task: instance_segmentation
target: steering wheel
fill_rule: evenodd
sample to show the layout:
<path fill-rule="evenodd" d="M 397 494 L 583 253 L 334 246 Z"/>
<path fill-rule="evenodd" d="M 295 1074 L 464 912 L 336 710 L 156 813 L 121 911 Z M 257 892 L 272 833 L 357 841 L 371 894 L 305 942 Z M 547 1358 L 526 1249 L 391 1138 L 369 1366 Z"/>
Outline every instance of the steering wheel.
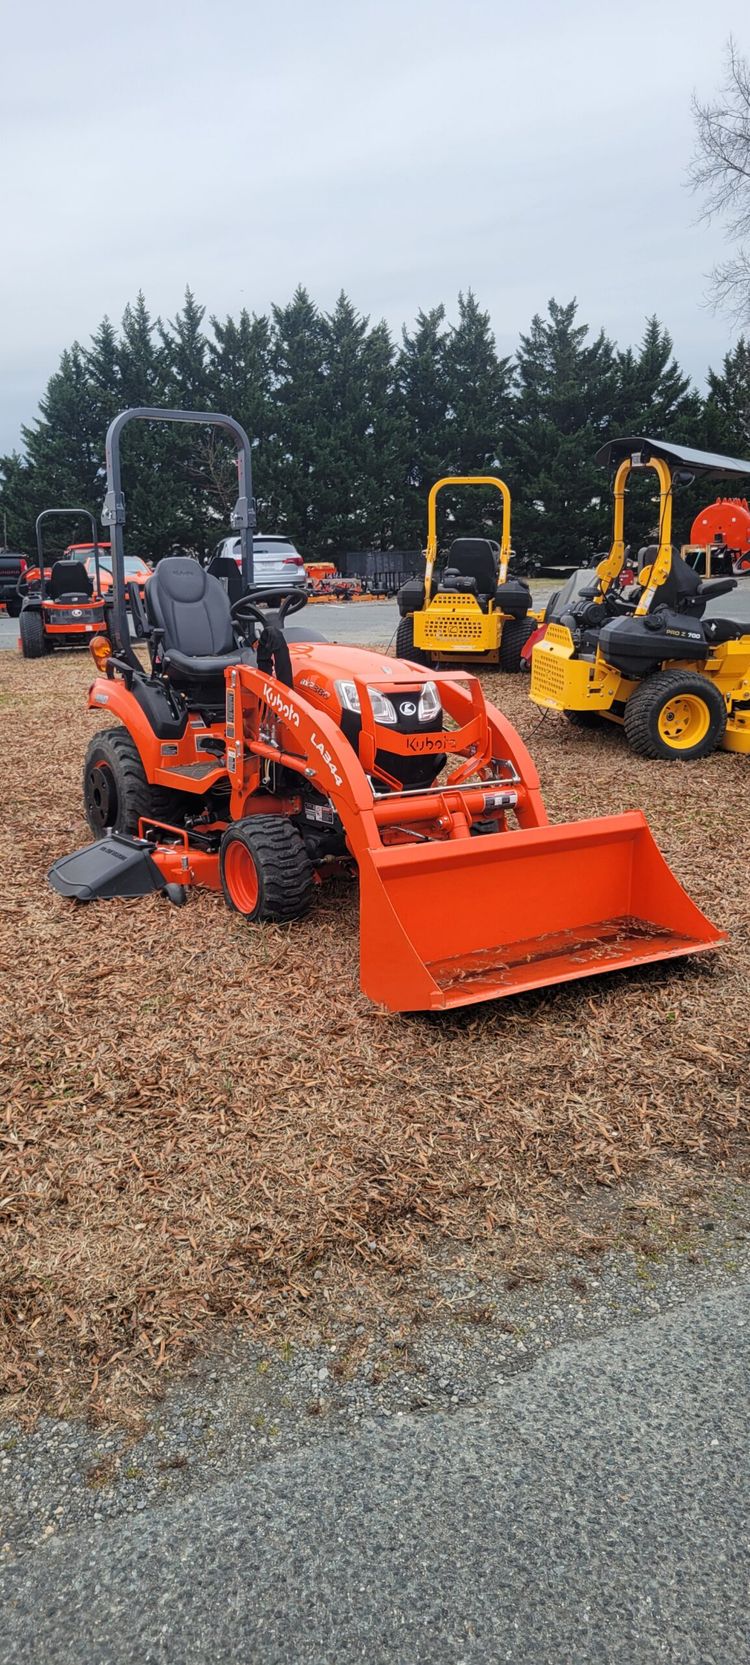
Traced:
<path fill-rule="evenodd" d="M 268 617 L 261 609 L 261 603 L 268 605 L 277 603 L 281 594 L 283 598 L 278 609 L 278 624 L 282 629 L 287 616 L 301 610 L 307 603 L 307 593 L 296 587 L 291 591 L 286 593 L 276 590 L 243 595 L 231 606 L 231 617 L 239 623 L 257 623 L 264 629 L 269 622 Z"/>

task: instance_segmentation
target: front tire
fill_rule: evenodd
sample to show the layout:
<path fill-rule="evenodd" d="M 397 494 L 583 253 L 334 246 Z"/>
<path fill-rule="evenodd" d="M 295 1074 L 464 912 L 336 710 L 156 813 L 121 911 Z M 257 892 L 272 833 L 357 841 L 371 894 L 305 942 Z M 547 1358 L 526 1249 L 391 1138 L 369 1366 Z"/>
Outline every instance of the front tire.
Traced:
<path fill-rule="evenodd" d="M 537 628 L 536 621 L 528 618 L 516 619 L 507 618 L 502 622 L 499 652 L 499 670 L 509 674 L 520 673 L 524 665 L 521 656 L 524 645 Z"/>
<path fill-rule="evenodd" d="M 185 795 L 156 786 L 148 782 L 138 748 L 127 730 L 123 726 L 98 732 L 88 747 L 84 763 L 83 780 L 84 811 L 89 826 L 96 839 L 103 837 L 110 831 L 137 836 L 140 818 L 162 821 L 170 825 L 181 825 L 185 812 Z M 195 809 L 200 807 L 196 798 Z"/>
<path fill-rule="evenodd" d="M 310 907 L 314 888 L 313 869 L 299 831 L 288 821 L 278 816 L 253 815 L 230 825 L 223 837 L 220 852 L 220 872 L 223 894 L 228 907 L 252 921 L 287 923 L 303 917 Z"/>
<path fill-rule="evenodd" d="M 45 638 L 43 621 L 41 611 L 36 609 L 22 608 L 19 624 L 22 654 L 24 658 L 33 659 L 45 656 L 48 650 Z"/>
<path fill-rule="evenodd" d="M 426 666 L 432 666 L 431 656 L 424 650 L 414 645 L 414 625 L 413 614 L 400 620 L 397 630 L 396 639 L 396 657 L 405 659 L 419 665 Z"/>
<path fill-rule="evenodd" d="M 727 714 L 723 697 L 714 684 L 698 673 L 671 671 L 655 672 L 641 683 L 627 701 L 624 714 L 624 726 L 629 745 L 638 755 L 652 759 L 689 761 L 704 757 L 713 752 L 722 740 L 726 726 Z"/>

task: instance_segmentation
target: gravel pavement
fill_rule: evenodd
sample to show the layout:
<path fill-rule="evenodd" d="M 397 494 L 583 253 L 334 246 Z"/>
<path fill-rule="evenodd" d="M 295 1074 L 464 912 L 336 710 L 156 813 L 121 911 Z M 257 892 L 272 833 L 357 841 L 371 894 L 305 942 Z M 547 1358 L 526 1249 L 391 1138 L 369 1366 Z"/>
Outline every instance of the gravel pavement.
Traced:
<path fill-rule="evenodd" d="M 113 1665 L 298 1661 L 460 1665 L 460 1661 L 683 1662 L 724 1665 L 750 1660 L 747 1632 L 750 1339 L 750 1246 L 746 1195 L 737 1189 L 720 1217 L 706 1217 L 665 1252 L 615 1251 L 592 1263 L 561 1260 L 540 1285 L 450 1271 L 410 1318 L 386 1317 L 376 1330 L 338 1314 L 308 1347 L 254 1341 L 239 1331 L 171 1388 L 139 1437 L 44 1420 L 31 1432 L 0 1428 L 4 1555 L 0 1665 Z"/>

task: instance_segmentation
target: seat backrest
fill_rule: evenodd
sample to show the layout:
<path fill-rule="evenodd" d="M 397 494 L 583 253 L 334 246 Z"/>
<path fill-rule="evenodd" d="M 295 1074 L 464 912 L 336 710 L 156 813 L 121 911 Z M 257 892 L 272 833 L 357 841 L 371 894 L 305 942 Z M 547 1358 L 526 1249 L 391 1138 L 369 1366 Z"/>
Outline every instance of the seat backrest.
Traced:
<path fill-rule="evenodd" d="M 197 657 L 222 655 L 232 652 L 235 647 L 229 597 L 217 578 L 211 576 L 191 557 L 176 556 L 163 558 L 146 584 L 146 607 L 150 623 L 163 631 L 163 645 L 165 650 L 175 649 L 184 654 Z"/>
<path fill-rule="evenodd" d="M 219 581 L 228 597 L 231 606 L 241 597 L 243 592 L 241 572 L 237 562 L 230 557 L 215 555 L 206 568 L 207 573 Z"/>
<path fill-rule="evenodd" d="M 464 576 L 476 579 L 478 593 L 490 596 L 496 588 L 498 568 L 497 558 L 490 540 L 478 538 L 462 538 L 454 541 L 449 550 L 446 560 L 446 567 L 456 570 Z"/>
<path fill-rule="evenodd" d="M 53 566 L 47 587 L 48 593 L 53 600 L 74 596 L 90 598 L 93 593 L 93 584 L 83 563 L 73 560 L 58 560 Z"/>

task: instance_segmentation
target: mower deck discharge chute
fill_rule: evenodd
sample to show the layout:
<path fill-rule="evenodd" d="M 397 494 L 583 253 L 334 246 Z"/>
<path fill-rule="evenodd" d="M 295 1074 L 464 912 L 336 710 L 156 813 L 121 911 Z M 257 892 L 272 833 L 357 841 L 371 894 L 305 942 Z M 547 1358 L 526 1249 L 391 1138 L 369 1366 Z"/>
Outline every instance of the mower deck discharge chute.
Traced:
<path fill-rule="evenodd" d="M 316 882 L 330 871 L 357 871 L 360 889 L 360 975 L 363 992 L 394 1011 L 448 1008 L 713 947 L 722 939 L 671 875 L 640 813 L 549 827 L 534 766 L 514 727 L 484 699 L 478 679 L 463 672 L 430 673 L 424 667 L 365 649 L 338 646 L 285 622 L 306 598 L 288 594 L 273 613 L 268 598 L 249 588 L 232 609 L 221 586 L 190 561 L 172 557 L 161 563 L 146 589 L 146 615 L 140 620 L 153 662 L 148 674 L 121 636 L 90 691 L 89 704 L 121 724 L 94 737 L 88 752 L 84 783 L 87 816 L 100 841 L 56 864 L 49 877 L 56 890 L 82 900 L 165 889 L 178 901 L 193 884 L 222 890 L 228 906 L 250 920 L 292 921 L 307 912 Z M 115 629 L 120 621 L 118 539 L 114 537 Z M 246 563 L 253 575 L 250 525 Z M 167 412 L 125 413 L 159 419 Z"/>

